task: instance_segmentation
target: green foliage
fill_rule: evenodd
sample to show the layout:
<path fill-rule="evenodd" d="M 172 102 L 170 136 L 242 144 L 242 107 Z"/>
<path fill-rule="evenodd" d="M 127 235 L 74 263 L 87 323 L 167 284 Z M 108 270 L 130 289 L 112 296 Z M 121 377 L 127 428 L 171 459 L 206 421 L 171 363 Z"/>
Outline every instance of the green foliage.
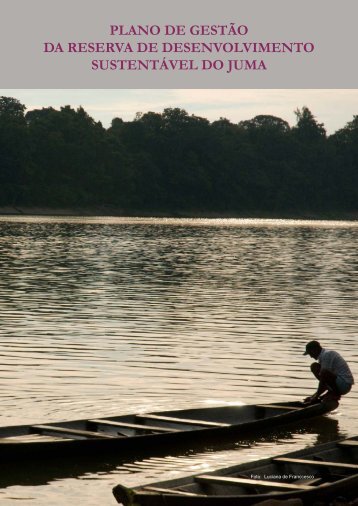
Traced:
<path fill-rule="evenodd" d="M 294 127 L 294 132 L 301 141 L 309 143 L 316 142 L 325 138 L 326 136 L 326 131 L 323 124 L 317 122 L 315 118 L 309 109 L 305 106 L 301 109 L 296 109 L 295 113 L 297 120 L 297 124 L 295 128 Z"/>
<path fill-rule="evenodd" d="M 27 172 L 31 162 L 28 156 L 28 134 L 24 115 L 25 107 L 18 100 L 8 97 L 0 97 L 0 205 L 15 205 L 20 204 L 23 199 L 26 188 L 27 178 Z"/>
<path fill-rule="evenodd" d="M 67 207 L 113 206 L 125 213 L 158 212 L 170 214 L 221 213 L 251 215 L 298 215 L 356 212 L 358 199 L 358 117 L 328 138 L 324 126 L 318 122 L 307 107 L 296 110 L 297 123 L 292 129 L 284 119 L 269 115 L 260 115 L 235 125 L 223 117 L 211 124 L 207 119 L 192 115 L 179 108 L 166 108 L 161 114 L 153 112 L 138 113 L 133 121 L 127 122 L 115 117 L 107 131 L 80 107 L 76 110 L 67 105 L 58 110 L 51 107 L 25 112 L 25 106 L 14 98 L 0 97 L 0 205 Z"/>
<path fill-rule="evenodd" d="M 334 190 L 332 197 L 336 206 L 345 208 L 356 209 L 358 200 L 358 115 L 355 115 L 352 121 L 348 123 L 344 128 L 339 130 L 329 139 L 332 156 L 332 160 L 330 168 L 332 175 L 332 187 Z"/>

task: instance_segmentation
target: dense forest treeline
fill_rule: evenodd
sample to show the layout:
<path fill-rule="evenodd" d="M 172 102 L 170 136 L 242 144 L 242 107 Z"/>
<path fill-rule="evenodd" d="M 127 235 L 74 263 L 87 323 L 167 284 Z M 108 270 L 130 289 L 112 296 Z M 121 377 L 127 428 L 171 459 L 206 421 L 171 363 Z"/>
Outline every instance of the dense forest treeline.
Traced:
<path fill-rule="evenodd" d="M 75 110 L 68 105 L 57 110 L 51 107 L 26 112 L 26 107 L 14 98 L 0 96 L 0 206 L 26 206 L 86 208 L 99 207 L 118 209 L 125 215 L 132 212 L 176 214 L 244 215 L 341 216 L 357 212 L 358 196 L 358 116 L 332 135 L 327 136 L 324 126 L 318 122 L 306 106 L 296 110 L 296 125 L 291 128 L 286 121 L 274 116 L 262 115 L 235 124 L 223 118 L 211 123 L 206 118 L 190 115 L 180 108 L 167 108 L 161 114 L 152 112 L 137 115 L 133 121 L 126 122 L 116 117 L 108 129 L 88 115 L 82 107 Z"/>

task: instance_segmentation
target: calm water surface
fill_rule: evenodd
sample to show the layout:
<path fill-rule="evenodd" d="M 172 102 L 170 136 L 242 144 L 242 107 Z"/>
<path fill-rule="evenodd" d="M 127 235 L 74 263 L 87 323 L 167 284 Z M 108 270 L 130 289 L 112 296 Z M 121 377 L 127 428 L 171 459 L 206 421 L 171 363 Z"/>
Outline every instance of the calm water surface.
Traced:
<path fill-rule="evenodd" d="M 302 356 L 305 341 L 318 338 L 326 347 L 336 349 L 346 358 L 358 380 L 357 315 L 357 254 L 358 222 L 331 222 L 276 220 L 214 220 L 32 217 L 0 217 L 0 294 L 1 341 L 0 379 L 1 425 L 42 422 L 85 417 L 103 417 L 117 414 L 184 407 L 291 400 L 299 400 L 314 391 L 315 384 L 308 371 L 310 359 Z M 85 466 L 73 463 L 69 467 L 19 470 L 19 474 L 0 478 L 0 502 L 5 505 L 115 505 L 110 489 L 119 482 L 129 485 L 213 469 L 226 465 L 293 450 L 342 436 L 358 434 L 357 408 L 358 390 L 357 385 L 329 417 L 272 433 L 269 437 L 234 442 L 231 446 L 125 462 L 107 461 Z"/>

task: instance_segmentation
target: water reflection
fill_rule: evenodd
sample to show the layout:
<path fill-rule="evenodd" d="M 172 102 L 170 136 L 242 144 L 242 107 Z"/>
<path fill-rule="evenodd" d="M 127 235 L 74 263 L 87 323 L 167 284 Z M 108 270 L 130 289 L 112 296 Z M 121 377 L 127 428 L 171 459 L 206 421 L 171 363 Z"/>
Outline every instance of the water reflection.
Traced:
<path fill-rule="evenodd" d="M 170 450 L 160 447 L 135 454 L 96 457 L 90 454 L 83 457 L 79 456 L 73 461 L 57 458 L 50 462 L 36 461 L 35 467 L 31 463 L 21 462 L 0 462 L 0 489 L 17 485 L 28 486 L 36 486 L 49 484 L 55 480 L 73 478 L 93 479 L 109 473 L 113 474 L 113 479 L 123 480 L 122 475 L 133 475 L 129 477 L 132 483 L 149 480 L 153 478 L 159 480 L 161 475 L 174 472 L 181 474 L 195 471 L 192 469 L 214 469 L 221 466 L 223 461 L 228 465 L 266 457 L 271 454 L 278 454 L 288 447 L 295 449 L 308 445 L 319 444 L 334 440 L 343 436 L 339 429 L 338 421 L 327 417 L 321 417 L 298 424 L 291 424 L 285 427 L 274 430 L 265 430 L 259 436 L 246 436 L 235 441 L 221 441 L 204 447 L 200 444 L 192 445 L 190 449 L 184 451 L 179 448 Z"/>

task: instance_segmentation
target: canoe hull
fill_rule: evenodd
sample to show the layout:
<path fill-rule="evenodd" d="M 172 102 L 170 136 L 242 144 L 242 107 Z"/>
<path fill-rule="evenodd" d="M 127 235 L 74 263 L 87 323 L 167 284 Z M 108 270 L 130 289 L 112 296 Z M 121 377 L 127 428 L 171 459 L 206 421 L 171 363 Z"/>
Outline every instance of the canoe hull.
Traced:
<path fill-rule="evenodd" d="M 266 493 L 254 495 L 229 496 L 225 495 L 205 496 L 199 497 L 177 496 L 169 494 L 156 495 L 144 494 L 137 494 L 130 496 L 117 488 L 113 488 L 113 493 L 118 503 L 124 506 L 213 506 L 252 506 L 269 499 L 275 499 L 281 501 L 291 499 L 301 499 L 303 505 L 310 506 L 315 502 L 331 500 L 344 492 L 344 496 L 348 499 L 354 499 L 357 497 L 358 483 L 358 477 L 356 476 L 345 480 L 338 485 L 334 485 L 316 490 L 300 492 L 284 492 L 275 494 L 271 493 Z"/>
<path fill-rule="evenodd" d="M 114 488 L 113 493 L 118 503 L 127 506 L 213 506 L 252 506 L 269 499 L 283 500 L 294 499 L 301 499 L 303 505 L 310 506 L 315 502 L 331 500 L 344 492 L 344 496 L 348 499 L 354 499 L 357 497 L 358 483 L 358 477 L 356 476 L 345 480 L 338 485 L 334 485 L 316 490 L 300 492 L 284 492 L 275 494 L 271 493 L 267 493 L 254 495 L 229 496 L 225 495 L 207 496 L 198 497 L 178 496 L 167 494 L 158 495 L 142 494 L 136 494 L 130 498 L 128 495 L 118 489 Z"/>
<path fill-rule="evenodd" d="M 125 506 L 201 506 L 219 504 L 223 506 L 249 506 L 268 499 L 276 499 L 283 500 L 299 498 L 304 505 L 311 505 L 316 501 L 330 501 L 341 494 L 348 499 L 356 499 L 358 494 L 358 438 L 352 438 L 353 443 L 342 449 L 341 442 L 332 442 L 268 459 L 232 466 L 218 470 L 207 475 L 214 484 L 220 483 L 219 488 L 211 488 L 209 479 L 209 488 L 201 490 L 200 483 L 200 476 L 193 476 L 155 483 L 131 489 L 121 485 L 116 486 L 112 491 L 117 501 Z M 267 490 L 255 493 L 234 493 L 235 488 L 240 487 L 239 483 L 233 484 L 235 476 L 239 476 L 238 482 L 245 482 L 241 479 L 246 475 L 253 475 L 257 476 L 269 471 L 278 461 L 281 465 L 283 461 L 308 473 L 316 472 L 317 476 L 324 477 L 319 484 L 315 485 L 311 482 L 303 486 L 298 485 L 296 490 L 278 490 L 274 485 L 270 488 L 270 479 L 266 480 Z M 226 489 L 226 493 L 220 493 L 220 488 Z M 257 490 L 262 489 L 258 480 Z M 255 480 L 249 480 L 251 486 Z M 336 478 L 332 475 L 337 472 Z M 227 476 L 229 481 L 224 482 Z M 324 461 L 329 457 L 329 462 Z"/>
<path fill-rule="evenodd" d="M 249 415 L 245 415 L 247 419 L 240 422 L 240 413 L 256 406 L 211 408 L 192 410 L 183 410 L 153 413 L 149 415 L 160 418 L 167 414 L 186 417 L 201 416 L 202 421 L 206 418 L 213 419 L 228 420 L 228 426 L 212 427 L 185 426 L 185 430 L 180 430 L 180 424 L 155 421 L 156 425 L 168 428 L 172 432 L 152 433 L 142 433 L 128 437 L 84 438 L 65 439 L 49 441 L 16 441 L 16 437 L 31 433 L 31 426 L 0 427 L 0 453 L 1 461 L 53 458 L 66 458 L 73 455 L 97 458 L 102 454 L 112 454 L 119 457 L 129 454 L 142 454 L 161 447 L 166 449 L 178 447 L 184 448 L 193 445 L 197 446 L 216 441 L 224 442 L 233 440 L 248 434 L 252 434 L 309 418 L 322 415 L 335 408 L 337 404 L 319 404 L 308 407 L 298 407 L 301 403 L 281 403 L 281 405 L 287 407 L 287 411 L 276 414 L 272 408 L 272 415 L 257 419 L 249 419 Z M 89 420 L 77 420 L 70 422 L 62 422 L 52 425 L 79 431 L 88 428 Z M 107 418 L 106 421 L 127 422 L 133 422 L 135 415 Z"/>

